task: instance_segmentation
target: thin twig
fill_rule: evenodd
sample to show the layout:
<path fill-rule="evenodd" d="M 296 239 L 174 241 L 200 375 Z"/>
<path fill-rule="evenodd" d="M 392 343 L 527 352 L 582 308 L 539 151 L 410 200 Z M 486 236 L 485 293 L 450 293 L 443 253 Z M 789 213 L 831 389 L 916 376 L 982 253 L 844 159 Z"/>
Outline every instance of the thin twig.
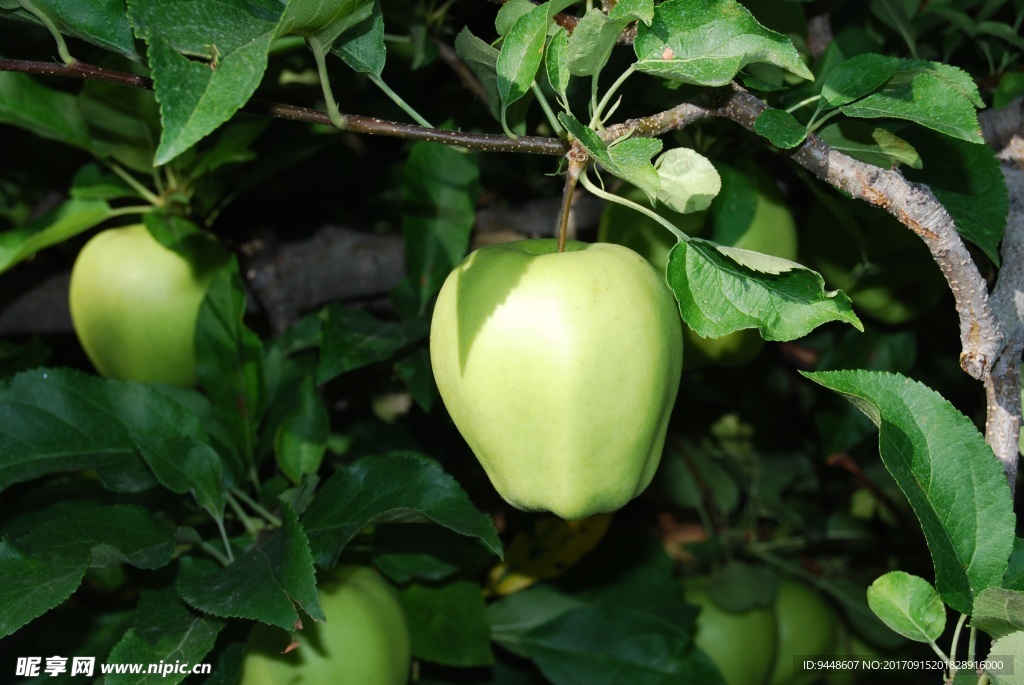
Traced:
<path fill-rule="evenodd" d="M 346 113 L 342 130 L 351 132 L 441 143 L 484 152 L 502 152 L 562 156 L 568 149 L 568 144 L 557 138 L 522 136 L 512 139 L 500 134 L 480 134 L 431 128 Z M 145 89 L 154 88 L 151 79 L 78 62 L 67 67 L 51 63 L 16 60 L 0 59 L 0 71 L 8 71 L 99 80 L 124 86 Z M 290 120 L 332 126 L 329 115 L 322 110 L 252 99 L 240 110 Z"/>

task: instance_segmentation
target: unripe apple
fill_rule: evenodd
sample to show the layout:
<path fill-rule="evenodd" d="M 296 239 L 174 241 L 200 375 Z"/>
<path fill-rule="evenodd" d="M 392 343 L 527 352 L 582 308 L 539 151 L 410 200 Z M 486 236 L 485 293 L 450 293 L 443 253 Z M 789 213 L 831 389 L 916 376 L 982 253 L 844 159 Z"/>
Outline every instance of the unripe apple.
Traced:
<path fill-rule="evenodd" d="M 657 468 L 679 383 L 682 360 L 681 328 L 676 303 L 662 276 L 634 251 L 617 245 L 568 242 L 564 253 L 558 253 L 556 241 L 542 238 L 488 246 L 473 252 L 452 271 L 441 289 L 433 315 L 430 340 L 431 361 L 439 392 L 454 422 L 481 463 L 500 496 L 519 509 L 552 512 L 567 520 L 619 509 L 645 489 Z"/>
<path fill-rule="evenodd" d="M 794 657 L 815 658 L 832 654 L 836 646 L 837 620 L 829 606 L 811 588 L 794 580 L 784 579 L 779 584 L 775 608 L 778 642 L 775 664 L 769 681 L 770 685 L 808 685 L 818 681 L 818 675 L 812 672 L 798 673 L 794 667 Z"/>
<path fill-rule="evenodd" d="M 703 577 L 686 581 L 683 585 L 684 596 L 686 601 L 700 607 L 701 611 L 696 620 L 695 644 L 704 651 L 721 672 L 726 685 L 765 685 L 776 661 L 777 632 L 775 612 L 770 608 L 752 608 L 742 612 L 732 612 L 720 607 L 712 601 L 707 592 L 709 579 Z"/>
<path fill-rule="evenodd" d="M 257 625 L 249 637 L 240 685 L 406 685 L 411 659 L 410 639 L 404 615 L 394 590 L 370 567 L 349 566 L 342 568 L 320 587 L 320 603 L 327 622 L 306 624 L 296 637 L 298 646 L 286 653 L 281 653 L 289 644 L 289 634 L 281 629 L 261 624 Z"/>
<path fill-rule="evenodd" d="M 187 254 L 176 253 L 157 242 L 143 225 L 101 231 L 83 247 L 73 267 L 69 292 L 69 302 L 74 329 L 85 352 L 101 375 L 113 378 L 188 386 L 196 383 L 194 338 L 199 309 L 212 278 L 226 264 L 228 255 L 215 241 L 198 235 L 189 242 Z"/>

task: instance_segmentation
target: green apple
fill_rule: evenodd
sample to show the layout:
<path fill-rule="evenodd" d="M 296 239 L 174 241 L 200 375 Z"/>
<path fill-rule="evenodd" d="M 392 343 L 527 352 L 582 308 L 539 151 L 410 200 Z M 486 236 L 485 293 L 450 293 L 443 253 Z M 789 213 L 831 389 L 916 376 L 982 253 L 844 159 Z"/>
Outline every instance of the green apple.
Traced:
<path fill-rule="evenodd" d="M 83 247 L 73 267 L 69 292 L 69 302 L 74 329 L 85 352 L 101 375 L 113 378 L 188 386 L 196 383 L 194 338 L 199 309 L 212 278 L 226 264 L 228 255 L 214 240 L 198 236 L 190 244 L 186 255 L 170 250 L 156 241 L 143 225 L 135 225 L 100 232 Z"/>
<path fill-rule="evenodd" d="M 721 221 L 709 216 L 709 211 L 682 215 L 660 204 L 655 211 L 689 236 L 706 237 L 721 244 L 760 252 L 794 261 L 797 256 L 797 231 L 793 217 L 773 180 L 763 171 L 753 170 L 754 207 L 745 221 Z M 676 245 L 676 237 L 658 222 L 618 203 L 608 203 L 599 225 L 598 240 L 627 246 L 641 254 L 660 272 L 666 272 L 670 250 Z M 733 366 L 744 364 L 753 359 L 763 346 L 763 340 L 757 330 L 742 330 L 717 338 L 703 338 L 684 325 L 687 369 L 708 365 Z M 740 187 L 735 192 L 742 192 L 746 184 L 738 181 L 744 173 L 720 163 L 718 167 L 723 177 L 723 198 L 732 185 Z M 646 195 L 631 185 L 623 194 L 625 198 L 647 206 Z M 719 217 L 730 209 L 713 205 L 713 212 Z"/>
<path fill-rule="evenodd" d="M 740 612 L 730 612 L 716 605 L 707 594 L 708 577 L 685 581 L 683 588 L 684 597 L 688 602 L 702 608 L 696 622 L 695 644 L 706 653 L 722 674 L 726 685 L 765 685 L 774 665 L 777 640 L 776 616 L 771 608 L 755 608 Z"/>
<path fill-rule="evenodd" d="M 837 618 L 820 596 L 804 584 L 788 579 L 780 581 L 775 606 L 778 642 L 775 663 L 769 685 L 808 685 L 818 680 L 818 675 L 812 672 L 798 674 L 794 666 L 794 656 L 810 658 L 831 655 L 836 648 L 837 628 Z"/>
<path fill-rule="evenodd" d="M 554 239 L 541 239 L 493 245 L 476 250 L 454 269 L 442 287 L 434 311 L 430 336 L 431 363 L 440 394 L 454 422 L 481 463 L 498 493 L 512 505 L 523 510 L 550 511 L 570 521 L 618 509 L 646 489 L 657 467 L 679 383 L 682 361 L 681 326 L 675 302 L 663 279 L 641 256 L 623 246 L 569 241 L 561 254 Z"/>
<path fill-rule="evenodd" d="M 394 590 L 371 568 L 356 566 L 342 568 L 320 587 L 320 603 L 327 622 L 306 624 L 296 635 L 297 647 L 282 654 L 290 641 L 289 633 L 277 628 L 258 623 L 250 635 L 242 670 L 241 685 L 320 685 L 324 683 L 335 685 L 403 685 L 407 682 L 411 658 L 410 638 L 403 612 Z"/>

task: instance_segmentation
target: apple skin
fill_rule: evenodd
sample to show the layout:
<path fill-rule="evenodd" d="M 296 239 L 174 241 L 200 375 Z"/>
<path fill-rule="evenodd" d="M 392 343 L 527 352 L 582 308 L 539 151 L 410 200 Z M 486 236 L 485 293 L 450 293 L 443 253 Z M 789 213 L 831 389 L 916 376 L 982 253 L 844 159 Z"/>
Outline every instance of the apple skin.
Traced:
<path fill-rule="evenodd" d="M 726 685 L 765 685 L 776 659 L 777 632 L 775 612 L 770 608 L 756 608 L 737 613 L 727 611 L 714 604 L 707 594 L 708 577 L 687 580 L 683 585 L 683 591 L 686 601 L 700 607 L 701 611 L 696 620 L 695 644 L 706 653 L 722 674 Z"/>
<path fill-rule="evenodd" d="M 189 242 L 189 253 L 185 256 L 164 247 L 141 224 L 99 232 L 82 248 L 73 267 L 69 291 L 69 303 L 75 332 L 87 355 L 101 375 L 112 378 L 192 387 L 196 381 L 194 338 L 199 309 L 211 281 L 228 260 L 227 252 L 212 239 L 200 236 Z"/>
<path fill-rule="evenodd" d="M 567 241 L 564 253 L 558 253 L 555 239 L 539 239 L 492 245 L 476 250 L 453 270 L 440 291 L 433 315 L 430 338 L 431 363 L 440 394 L 454 422 L 480 462 L 498 493 L 514 507 L 530 511 L 549 511 L 569 521 L 619 509 L 647 488 L 660 460 L 670 415 L 679 385 L 682 362 L 681 326 L 675 302 L 662 277 L 639 255 L 623 246 Z"/>
<path fill-rule="evenodd" d="M 784 579 L 779 584 L 775 607 L 778 642 L 775 663 L 769 685 L 809 685 L 819 680 L 819 675 L 812 672 L 804 673 L 794 673 L 793 656 L 802 656 L 810 658 L 835 654 L 837 634 L 837 619 L 827 604 L 810 588 L 796 581 Z"/>
<path fill-rule="evenodd" d="M 732 236 L 705 235 L 709 230 L 708 211 L 682 215 L 660 204 L 654 210 L 689 236 L 706 237 L 728 246 L 755 251 L 790 260 L 797 259 L 797 231 L 794 219 L 772 179 L 765 172 L 755 171 L 754 178 L 757 195 L 755 210 L 745 229 Z M 645 257 L 661 273 L 666 272 L 670 251 L 678 242 L 673 234 L 653 220 L 619 204 L 609 202 L 603 214 L 598 231 L 598 240 L 627 246 Z M 764 342 L 758 331 L 749 329 L 734 332 L 718 338 L 703 338 L 684 324 L 684 338 L 687 370 L 709 365 L 738 366 L 751 361 L 762 349 Z M 648 207 L 647 197 L 637 188 L 630 186 L 623 197 Z M 741 173 L 723 165 L 718 165 L 723 172 L 733 174 Z"/>
<path fill-rule="evenodd" d="M 286 631 L 259 623 L 250 635 L 242 670 L 241 685 L 320 685 L 324 683 L 335 685 L 403 685 L 407 682 L 411 658 L 410 640 L 404 615 L 394 590 L 371 567 L 349 566 L 342 568 L 320 587 L 320 603 L 327 621 L 323 623 L 310 623 L 297 633 L 298 647 L 285 654 L 281 653 L 289 643 L 290 636 Z"/>

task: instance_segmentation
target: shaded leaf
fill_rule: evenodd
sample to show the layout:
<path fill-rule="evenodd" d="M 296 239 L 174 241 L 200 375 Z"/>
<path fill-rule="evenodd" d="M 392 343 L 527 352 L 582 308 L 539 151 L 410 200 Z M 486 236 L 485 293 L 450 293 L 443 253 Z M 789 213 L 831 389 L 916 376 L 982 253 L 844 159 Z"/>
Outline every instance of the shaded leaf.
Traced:
<path fill-rule="evenodd" d="M 600 685 L 625 682 L 641 685 L 676 685 L 681 682 L 718 683 L 718 670 L 701 651 L 694 649 L 689 635 L 667 620 L 636 609 L 599 605 L 574 609 L 532 630 L 523 637 L 523 646 L 548 679 L 559 685 L 577 684 Z"/>
<path fill-rule="evenodd" d="M 68 93 L 43 86 L 28 75 L 14 72 L 0 72 L 0 123 L 9 124 L 22 128 L 42 137 L 87 150 L 91 147 L 90 137 L 76 97 Z"/>
<path fill-rule="evenodd" d="M 921 60 L 901 59 L 897 73 L 880 89 L 864 98 L 841 107 L 841 111 L 848 116 L 858 118 L 892 118 L 909 120 L 952 137 L 972 143 L 983 143 L 975 109 L 983 105 L 975 85 L 966 72 L 952 66 Z"/>
<path fill-rule="evenodd" d="M 477 538 L 496 554 L 500 554 L 501 545 L 490 518 L 475 509 L 457 482 L 434 462 L 419 455 L 393 455 L 364 457 L 340 470 L 324 484 L 301 520 L 308 533 L 315 560 L 323 567 L 332 567 L 342 550 L 359 531 L 374 521 L 431 521 L 463 535 Z"/>
<path fill-rule="evenodd" d="M 922 159 L 915 147 L 887 129 L 856 121 L 841 121 L 828 125 L 817 132 L 818 136 L 831 147 L 858 160 L 884 168 L 902 165 L 915 169 L 922 168 Z"/>
<path fill-rule="evenodd" d="M 416 296 L 419 314 L 425 314 L 429 303 L 437 293 L 453 268 L 459 263 L 469 247 L 469 237 L 475 222 L 479 172 L 478 156 L 460 151 L 450 146 L 433 143 L 419 142 L 413 145 L 404 172 L 402 195 L 402 222 L 406 254 L 407 282 Z"/>
<path fill-rule="evenodd" d="M 225 568 L 190 559 L 178 578 L 177 587 L 184 600 L 198 610 L 221 617 L 253 619 L 291 631 L 301 619 L 296 610 L 297 606 L 316 621 L 325 620 L 319 604 L 314 567 L 306 533 L 295 512 L 288 504 L 281 502 L 282 527 L 259 545 L 251 549 Z"/>
<path fill-rule="evenodd" d="M 36 369 L 15 376 L 0 392 L 0 491 L 13 484 L 55 473 L 88 469 L 94 471 L 107 488 L 117 491 L 139 491 L 154 485 L 152 472 L 139 455 L 144 444 L 150 457 L 158 456 L 167 460 L 180 459 L 181 438 L 203 443 L 205 436 L 196 416 L 155 385 L 103 379 L 67 369 Z"/>
<path fill-rule="evenodd" d="M 430 662 L 459 667 L 485 666 L 493 663 L 484 598 L 478 583 L 467 580 L 458 580 L 438 587 L 412 584 L 399 590 L 399 596 L 409 629 L 413 655 Z"/>
<path fill-rule="evenodd" d="M 108 659 L 109 663 L 138 663 L 175 665 L 179 663 L 193 664 L 202 662 L 212 649 L 214 641 L 224 624 L 218 620 L 197 616 L 189 611 L 173 589 L 144 590 L 139 597 L 135 613 L 134 627 L 128 630 L 113 648 Z M 105 681 L 112 683 L 134 683 L 181 682 L 188 673 L 169 672 L 146 673 L 140 678 L 138 674 L 112 673 L 105 676 Z"/>
<path fill-rule="evenodd" d="M 324 317 L 320 364 L 317 373 L 317 382 L 323 384 L 346 372 L 388 359 L 400 350 L 427 337 L 430 323 L 424 319 L 417 319 L 394 322 L 380 321 L 367 312 L 359 310 L 348 310 L 335 303 L 324 310 Z"/>
<path fill-rule="evenodd" d="M 28 224 L 0 234 L 0 274 L 45 248 L 59 243 L 97 226 L 113 216 L 113 211 L 105 200 L 90 200 L 74 198 L 66 201 Z"/>

